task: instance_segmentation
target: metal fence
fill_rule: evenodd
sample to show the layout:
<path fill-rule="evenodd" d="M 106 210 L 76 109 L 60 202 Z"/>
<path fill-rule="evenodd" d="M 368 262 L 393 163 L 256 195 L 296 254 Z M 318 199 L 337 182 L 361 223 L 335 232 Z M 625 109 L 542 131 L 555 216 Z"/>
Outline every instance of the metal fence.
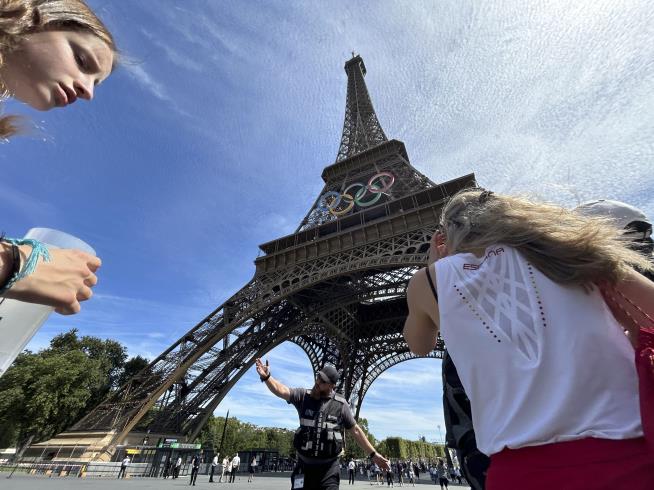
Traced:
<path fill-rule="evenodd" d="M 64 461 L 66 462 L 49 461 L 47 462 L 8 462 L 0 464 L 0 472 L 9 475 L 16 473 L 44 477 L 94 477 L 117 478 L 121 467 L 121 462 L 93 462 L 89 463 Z M 149 476 L 150 472 L 150 465 L 146 463 L 134 463 L 126 467 L 126 477 L 140 477 Z"/>

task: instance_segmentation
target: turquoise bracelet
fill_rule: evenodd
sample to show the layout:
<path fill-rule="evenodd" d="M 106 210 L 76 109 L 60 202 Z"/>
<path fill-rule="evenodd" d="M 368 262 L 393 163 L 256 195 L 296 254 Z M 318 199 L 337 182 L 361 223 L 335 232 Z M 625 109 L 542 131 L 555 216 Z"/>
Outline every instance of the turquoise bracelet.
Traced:
<path fill-rule="evenodd" d="M 8 290 L 18 281 L 32 274 L 36 268 L 39 260 L 42 258 L 44 262 L 51 262 L 51 256 L 46 246 L 40 241 L 33 239 L 21 239 L 3 238 L 3 241 L 17 246 L 28 245 L 32 247 L 32 250 L 28 258 L 22 268 L 11 277 L 0 291 L 0 296 Z"/>

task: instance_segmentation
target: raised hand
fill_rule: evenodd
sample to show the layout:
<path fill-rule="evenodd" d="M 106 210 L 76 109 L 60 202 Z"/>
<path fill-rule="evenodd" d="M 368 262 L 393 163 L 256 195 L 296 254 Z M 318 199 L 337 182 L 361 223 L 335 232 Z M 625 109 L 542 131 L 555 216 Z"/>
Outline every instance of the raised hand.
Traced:
<path fill-rule="evenodd" d="M 263 378 L 267 377 L 270 374 L 269 363 L 267 359 L 265 365 L 263 363 L 260 358 L 257 358 L 255 362 L 256 370 L 260 377 Z"/>

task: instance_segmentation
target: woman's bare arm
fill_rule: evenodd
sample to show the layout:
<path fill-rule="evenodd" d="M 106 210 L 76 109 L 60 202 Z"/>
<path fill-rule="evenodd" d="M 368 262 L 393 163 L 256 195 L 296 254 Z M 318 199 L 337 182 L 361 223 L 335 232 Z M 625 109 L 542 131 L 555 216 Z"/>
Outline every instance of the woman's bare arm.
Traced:
<path fill-rule="evenodd" d="M 645 317 L 645 314 L 654 320 L 654 283 L 641 274 L 635 271 L 631 271 L 628 275 L 615 286 L 616 292 L 615 300 L 622 308 L 610 307 L 615 317 L 625 329 L 631 342 L 634 346 L 638 345 L 638 340 L 639 330 L 633 320 L 640 326 L 653 326 L 652 322 Z M 615 303 L 607 299 L 609 306 Z M 624 295 L 629 301 L 624 300 L 620 295 Z"/>
<path fill-rule="evenodd" d="M 625 294 L 631 301 L 652 318 L 654 318 L 654 283 L 643 275 L 633 270 L 626 278 L 619 282 L 617 286 L 618 290 Z"/>
<path fill-rule="evenodd" d="M 409 313 L 405 322 L 403 334 L 411 351 L 418 355 L 427 355 L 434 349 L 438 335 L 439 321 L 438 305 L 431 290 L 427 277 L 428 269 L 424 268 L 415 273 L 409 282 L 407 289 L 407 298 Z"/>

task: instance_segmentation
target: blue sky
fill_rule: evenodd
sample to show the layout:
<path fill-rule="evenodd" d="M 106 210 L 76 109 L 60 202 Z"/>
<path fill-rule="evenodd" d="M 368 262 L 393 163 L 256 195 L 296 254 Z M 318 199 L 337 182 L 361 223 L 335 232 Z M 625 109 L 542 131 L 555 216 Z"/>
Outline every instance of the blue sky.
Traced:
<path fill-rule="evenodd" d="M 258 245 L 293 231 L 322 188 L 320 172 L 335 160 L 342 128 L 346 88 L 343 65 L 353 50 L 362 55 L 368 68 L 367 84 L 386 135 L 404 141 L 413 165 L 436 182 L 475 172 L 481 184 L 498 192 L 523 193 L 571 206 L 596 197 L 629 201 L 654 217 L 652 161 L 654 152 L 654 13 L 647 1 L 505 2 L 418 1 L 406 2 L 349 2 L 165 0 L 91 1 L 112 29 L 124 54 L 123 64 L 98 90 L 93 104 L 81 101 L 70 108 L 41 114 L 14 102 L 5 103 L 5 112 L 26 114 L 36 126 L 32 136 L 16 138 L 0 148 L 0 202 L 4 217 L 1 227 L 13 237 L 36 225 L 60 229 L 83 238 L 95 247 L 104 262 L 95 298 L 75 317 L 52 316 L 28 347 L 41 348 L 57 333 L 75 326 L 82 333 L 114 338 L 127 345 L 130 353 L 154 357 L 247 282 L 253 274 Z M 370 389 L 361 411 L 376 436 L 398 435 L 436 439 L 442 422 L 440 363 L 416 359 L 389 369 Z M 259 424 L 296 427 L 295 411 L 267 393 L 251 370 L 217 409 Z M 297 347 L 282 344 L 270 356 L 275 375 L 292 386 L 311 383 L 310 363 Z"/>

